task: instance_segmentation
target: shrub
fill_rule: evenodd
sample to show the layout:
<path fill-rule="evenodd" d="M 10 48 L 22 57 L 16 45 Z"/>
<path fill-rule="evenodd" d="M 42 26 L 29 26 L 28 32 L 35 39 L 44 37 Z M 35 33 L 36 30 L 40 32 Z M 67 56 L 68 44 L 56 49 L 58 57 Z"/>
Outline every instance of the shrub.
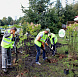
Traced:
<path fill-rule="evenodd" d="M 78 29 L 76 28 L 78 28 L 78 24 L 72 24 L 68 26 L 67 25 L 66 36 L 68 40 L 67 44 L 68 42 L 68 45 L 69 51 L 73 51 L 72 52 L 76 51 L 77 46 L 76 48 L 77 44 L 77 33 Z"/>

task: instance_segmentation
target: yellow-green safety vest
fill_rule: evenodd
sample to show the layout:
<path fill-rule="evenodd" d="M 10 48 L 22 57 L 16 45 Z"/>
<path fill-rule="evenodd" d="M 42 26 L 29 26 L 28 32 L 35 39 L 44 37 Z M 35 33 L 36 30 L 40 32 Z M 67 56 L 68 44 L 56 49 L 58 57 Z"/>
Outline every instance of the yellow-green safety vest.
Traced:
<path fill-rule="evenodd" d="M 54 40 L 55 45 L 57 41 L 57 36 L 55 34 L 51 33 L 51 38 L 49 37 L 51 44 L 53 44 L 53 42 L 52 38 L 56 38 Z"/>
<path fill-rule="evenodd" d="M 5 39 L 4 35 L 1 43 L 1 46 L 4 48 L 13 48 L 14 41 L 12 41 L 13 34 L 10 34 L 12 35 L 6 38 Z M 10 30 L 6 30 L 8 31 L 9 34 L 10 32 Z"/>
<path fill-rule="evenodd" d="M 48 35 L 44 33 L 44 31 L 40 32 L 36 37 L 34 42 L 37 46 L 41 47 L 41 43 L 42 42 L 46 42 L 45 41 L 48 36 Z M 37 42 L 37 40 L 40 35 L 40 34 L 44 34 L 43 35 L 40 40 L 41 41 L 40 43 L 38 40 Z"/>

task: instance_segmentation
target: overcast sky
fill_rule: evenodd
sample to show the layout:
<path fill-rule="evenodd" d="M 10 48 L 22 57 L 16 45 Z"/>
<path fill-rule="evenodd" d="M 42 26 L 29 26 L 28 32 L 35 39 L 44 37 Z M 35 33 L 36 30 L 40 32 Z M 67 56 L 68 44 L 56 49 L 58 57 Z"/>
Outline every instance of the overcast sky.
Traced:
<path fill-rule="evenodd" d="M 2 17 L 6 17 L 11 16 L 15 21 L 16 17 L 18 20 L 18 18 L 23 16 L 24 14 L 22 12 L 21 8 L 21 4 L 26 7 L 28 7 L 29 0 L 0 0 L 0 19 L 4 18 Z M 65 0 L 62 0 L 63 5 L 65 6 Z M 68 0 L 69 3 L 72 3 L 73 0 Z M 54 1 L 56 0 L 51 0 L 51 2 Z M 78 1 L 78 0 L 74 0 L 77 1 Z"/>
<path fill-rule="evenodd" d="M 6 17 L 11 16 L 14 20 L 16 17 L 16 15 L 18 19 L 20 16 L 24 16 L 23 15 L 21 8 L 21 4 L 26 7 L 28 7 L 28 3 L 30 3 L 28 1 L 30 0 L 0 0 L 0 19 L 4 18 L 2 17 Z"/>

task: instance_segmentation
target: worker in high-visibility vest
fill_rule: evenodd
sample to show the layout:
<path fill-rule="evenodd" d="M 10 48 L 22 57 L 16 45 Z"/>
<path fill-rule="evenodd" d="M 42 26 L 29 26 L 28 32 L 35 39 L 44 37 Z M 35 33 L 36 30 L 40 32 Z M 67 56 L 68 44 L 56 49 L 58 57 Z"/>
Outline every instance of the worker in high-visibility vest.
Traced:
<path fill-rule="evenodd" d="M 46 30 L 39 33 L 36 37 L 34 42 L 37 50 L 36 60 L 36 64 L 41 65 L 41 63 L 39 63 L 40 50 L 41 49 L 43 49 L 43 60 L 47 59 L 47 57 L 45 57 L 45 48 L 44 44 L 47 38 L 48 38 L 48 34 L 50 31 L 50 29 L 48 27 Z"/>
<path fill-rule="evenodd" d="M 54 33 L 49 33 L 51 34 L 48 34 L 49 39 L 50 39 L 52 52 L 52 56 L 55 56 L 56 49 L 57 37 Z"/>
<path fill-rule="evenodd" d="M 4 72 L 8 72 L 7 71 L 8 66 L 11 66 L 11 48 L 13 48 L 14 40 L 15 35 L 15 31 L 17 31 L 16 27 L 14 27 L 8 30 L 8 28 L 4 33 L 4 35 L 1 42 L 2 54 L 2 69 Z"/>

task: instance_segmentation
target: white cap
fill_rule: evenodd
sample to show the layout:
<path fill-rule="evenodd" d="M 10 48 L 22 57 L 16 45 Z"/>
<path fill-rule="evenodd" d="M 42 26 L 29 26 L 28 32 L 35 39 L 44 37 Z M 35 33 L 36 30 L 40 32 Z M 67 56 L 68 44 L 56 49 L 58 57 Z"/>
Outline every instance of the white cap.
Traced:
<path fill-rule="evenodd" d="M 44 30 L 48 31 L 50 34 L 50 29 L 48 28 Z"/>

